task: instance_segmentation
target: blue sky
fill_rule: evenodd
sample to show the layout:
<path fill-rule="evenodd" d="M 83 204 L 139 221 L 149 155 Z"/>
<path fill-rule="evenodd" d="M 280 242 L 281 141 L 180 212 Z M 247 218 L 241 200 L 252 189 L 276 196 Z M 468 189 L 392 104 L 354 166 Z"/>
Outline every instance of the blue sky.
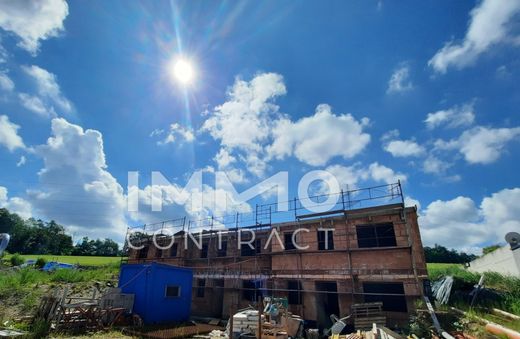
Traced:
<path fill-rule="evenodd" d="M 377 1 L 224 2 L 190 1 L 75 1 L 50 0 L 46 1 L 2 1 L 0 5 L 0 204 L 27 217 L 54 219 L 66 225 L 75 236 L 122 238 L 125 226 L 168 219 L 188 213 L 183 206 L 171 201 L 162 213 L 151 213 L 148 201 L 151 171 L 160 171 L 173 185 L 184 186 L 193 171 L 204 170 L 204 194 L 213 194 L 214 171 L 226 171 L 239 192 L 281 171 L 289 171 L 288 196 L 296 196 L 298 180 L 309 170 L 326 170 L 335 175 L 342 187 L 363 187 L 402 180 L 408 204 L 418 204 L 423 243 L 437 243 L 478 253 L 480 246 L 501 241 L 506 232 L 520 229 L 518 165 L 520 133 L 519 48 L 520 1 L 430 1 L 425 3 Z M 140 171 L 140 214 L 126 212 L 127 171 Z M 181 58 L 190 62 L 196 74 L 192 83 L 184 87 L 171 75 L 171 64 Z M 206 215 L 224 212 L 223 207 L 206 208 Z M 249 204 L 262 203 L 260 197 Z"/>

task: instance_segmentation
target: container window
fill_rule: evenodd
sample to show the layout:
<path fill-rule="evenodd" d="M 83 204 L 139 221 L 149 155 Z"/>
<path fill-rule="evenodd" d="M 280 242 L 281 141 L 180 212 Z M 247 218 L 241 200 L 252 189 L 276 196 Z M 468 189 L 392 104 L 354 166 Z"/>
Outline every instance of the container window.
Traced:
<path fill-rule="evenodd" d="M 165 297 L 180 297 L 180 294 L 181 290 L 180 286 L 174 285 L 167 285 L 165 291 Z"/>

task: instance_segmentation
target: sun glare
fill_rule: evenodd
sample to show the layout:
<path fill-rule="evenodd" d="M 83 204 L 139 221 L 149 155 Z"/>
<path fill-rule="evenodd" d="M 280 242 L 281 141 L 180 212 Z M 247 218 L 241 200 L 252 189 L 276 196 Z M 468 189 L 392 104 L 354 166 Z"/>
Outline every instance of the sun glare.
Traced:
<path fill-rule="evenodd" d="M 172 63 L 171 71 L 172 75 L 176 81 L 184 85 L 188 85 L 193 81 L 194 77 L 194 70 L 192 64 L 188 60 L 184 59 L 178 59 Z"/>

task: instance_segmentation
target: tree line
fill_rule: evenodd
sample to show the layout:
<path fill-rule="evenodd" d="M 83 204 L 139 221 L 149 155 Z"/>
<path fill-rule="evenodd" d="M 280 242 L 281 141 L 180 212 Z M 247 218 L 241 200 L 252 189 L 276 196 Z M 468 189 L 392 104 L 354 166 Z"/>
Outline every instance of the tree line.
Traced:
<path fill-rule="evenodd" d="M 469 254 L 462 252 L 458 252 L 453 249 L 450 250 L 443 246 L 436 244 L 435 243 L 434 247 L 424 247 L 426 262 L 431 263 L 459 263 L 461 264 L 469 262 L 479 257 L 473 254 Z"/>
<path fill-rule="evenodd" d="M 118 244 L 110 239 L 98 239 L 94 240 L 87 237 L 82 238 L 82 240 L 74 245 L 72 237 L 65 232 L 65 228 L 61 225 L 52 220 L 48 222 L 31 218 L 25 220 L 15 213 L 10 213 L 6 208 L 0 208 L 0 233 L 8 233 L 12 237 L 6 250 L 10 253 L 32 254 L 70 255 L 87 256 L 116 256 L 121 254 Z"/>

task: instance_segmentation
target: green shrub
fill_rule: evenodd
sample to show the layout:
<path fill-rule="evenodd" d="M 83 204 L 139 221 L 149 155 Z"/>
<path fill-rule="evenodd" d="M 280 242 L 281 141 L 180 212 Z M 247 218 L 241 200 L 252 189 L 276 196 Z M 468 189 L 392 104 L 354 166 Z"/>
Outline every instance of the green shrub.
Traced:
<path fill-rule="evenodd" d="M 495 305 L 495 306 L 518 315 L 520 315 L 520 279 L 510 276 L 505 276 L 501 274 L 492 272 L 485 272 L 484 286 L 494 290 L 503 295 L 504 299 L 501 305 Z M 429 277 L 433 282 L 445 276 L 454 276 L 454 284 L 451 292 L 459 290 L 471 290 L 479 281 L 481 274 L 471 272 L 465 269 L 460 265 L 450 265 L 428 264 L 428 269 Z"/>
<path fill-rule="evenodd" d="M 34 311 L 36 306 L 38 305 L 40 301 L 41 291 L 37 289 L 34 289 L 25 294 L 22 300 L 21 307 L 22 305 L 22 310 L 27 313 L 28 312 Z"/>
<path fill-rule="evenodd" d="M 10 262 L 12 266 L 19 266 L 25 263 L 25 259 L 17 253 L 13 255 L 12 255 L 10 259 Z"/>
<path fill-rule="evenodd" d="M 40 258 L 37 259 L 35 263 L 35 267 L 41 269 L 45 266 L 46 262 L 47 263 L 45 259 L 40 257 Z"/>
<path fill-rule="evenodd" d="M 85 281 L 85 274 L 81 271 L 74 269 L 56 269 L 52 274 L 50 278 L 51 282 L 58 282 L 73 283 Z"/>

